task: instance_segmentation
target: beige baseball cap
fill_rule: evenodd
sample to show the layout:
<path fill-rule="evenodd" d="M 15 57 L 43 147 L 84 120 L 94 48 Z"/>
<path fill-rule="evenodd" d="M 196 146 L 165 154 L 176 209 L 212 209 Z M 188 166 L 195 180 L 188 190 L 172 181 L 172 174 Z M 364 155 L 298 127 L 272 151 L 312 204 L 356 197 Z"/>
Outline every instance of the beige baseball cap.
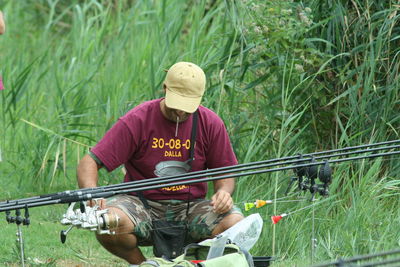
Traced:
<path fill-rule="evenodd" d="M 186 62 L 178 62 L 169 68 L 164 83 L 166 87 L 165 103 L 167 107 L 184 111 L 190 113 L 194 113 L 199 106 L 205 90 L 206 81 L 206 77 L 202 69 L 194 63 Z"/>

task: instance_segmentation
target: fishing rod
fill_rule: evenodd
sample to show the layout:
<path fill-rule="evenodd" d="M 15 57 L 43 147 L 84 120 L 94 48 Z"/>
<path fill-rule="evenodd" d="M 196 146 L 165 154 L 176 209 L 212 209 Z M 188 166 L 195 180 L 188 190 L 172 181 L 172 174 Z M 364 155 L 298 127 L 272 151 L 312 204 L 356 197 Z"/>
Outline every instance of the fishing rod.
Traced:
<path fill-rule="evenodd" d="M 311 157 L 319 155 L 328 154 L 338 152 L 349 151 L 362 148 L 370 147 L 374 147 L 378 146 L 391 144 L 400 143 L 400 139 L 397 140 L 394 140 L 377 143 L 346 147 L 345 148 L 323 151 L 305 154 L 297 154 L 299 155 L 272 159 L 261 161 L 247 163 L 217 168 L 198 171 L 191 173 L 200 174 L 208 174 L 208 176 L 210 172 L 224 171 L 222 170 L 232 171 L 236 171 L 238 168 L 254 166 L 265 164 L 291 160 L 298 159 L 300 155 L 303 157 Z M 18 201 L 25 201 L 29 202 L 31 201 L 35 201 L 35 199 L 48 198 L 50 199 L 55 196 L 66 195 L 76 192 L 86 190 L 90 191 L 93 188 L 89 188 L 85 189 L 70 190 L 61 192 L 32 197 L 21 199 Z M 0 202 L 0 206 L 7 205 L 11 202 L 9 201 Z M 392 147 L 386 147 L 375 149 L 376 150 L 395 148 L 399 146 Z M 173 178 L 185 176 L 186 174 L 172 176 L 169 178 Z M 357 153 L 367 152 L 369 151 L 363 150 L 352 152 Z M 338 154 L 336 155 L 331 155 L 330 157 L 338 156 L 343 154 Z M 109 185 L 109 188 L 116 186 L 114 185 Z M 129 183 L 135 183 L 138 181 L 128 182 Z M 293 161 L 289 163 L 294 163 L 297 161 Z M 298 161 L 304 161 L 305 159 Z M 325 157 L 329 157 L 328 155 Z M 217 173 L 214 175 L 218 175 Z"/>
<path fill-rule="evenodd" d="M 307 163 L 291 165 L 277 168 L 249 171 L 251 172 L 235 173 L 220 176 L 206 177 L 200 177 L 197 175 L 192 175 L 195 173 L 189 173 L 181 177 L 176 176 L 164 177 L 142 180 L 137 183 L 124 183 L 118 184 L 113 187 L 104 186 L 100 187 L 94 187 L 91 191 L 83 190 L 79 190 L 75 191 L 71 194 L 64 194 L 57 195 L 51 199 L 45 199 L 40 201 L 19 203 L 19 200 L 10 201 L 8 205 L 0 207 L 0 212 L 33 207 L 43 206 L 47 205 L 67 203 L 90 200 L 96 198 L 105 198 L 113 196 L 117 194 L 124 194 L 136 192 L 175 186 L 192 184 L 217 180 L 266 173 L 288 170 L 290 169 L 309 168 L 321 165 L 329 166 L 330 163 L 339 163 L 348 161 L 394 155 L 400 154 L 400 151 L 393 151 L 391 152 L 387 152 L 339 159 L 319 161 L 315 160 Z M 313 170 L 312 176 L 318 176 L 318 170 Z M 175 179 L 170 183 L 172 177 Z"/>
<path fill-rule="evenodd" d="M 356 154 L 374 152 L 381 150 L 400 148 L 400 145 L 396 145 L 359 150 L 354 150 L 365 147 L 375 147 L 381 145 L 391 144 L 400 142 L 400 139 L 391 141 L 367 145 L 363 145 L 313 153 L 288 157 L 279 158 L 256 162 L 254 162 L 219 168 L 203 170 L 190 173 L 190 179 L 199 178 L 203 178 L 207 176 L 218 176 L 226 174 L 251 170 L 273 167 L 281 165 L 295 164 L 311 160 L 315 160 L 346 156 Z M 100 191 L 104 192 L 108 190 L 127 188 L 132 188 L 132 186 L 137 186 L 150 185 L 157 182 L 161 183 L 167 180 L 176 180 L 180 178 L 187 178 L 188 174 L 184 173 L 182 174 L 154 178 L 146 180 L 140 180 L 128 182 L 121 184 L 117 184 L 100 187 L 72 190 L 39 196 L 10 201 L 9 200 L 0 202 L 0 208 L 12 206 L 16 204 L 20 204 L 38 202 L 63 198 L 65 196 L 69 196 L 77 194 L 90 193 L 97 193 Z M 341 151 L 350 151 L 348 152 L 333 154 L 328 154 Z M 319 156 L 315 157 L 315 155 L 323 155 Z M 304 157 L 311 157 L 308 159 Z"/>
<path fill-rule="evenodd" d="M 400 256 L 400 249 L 394 249 L 396 250 L 392 250 L 383 252 L 364 255 L 356 256 L 351 258 L 345 259 L 338 259 L 337 261 L 326 263 L 311 266 L 314 267 L 322 267 L 337 266 L 346 267 L 355 266 L 352 263 L 371 259 L 381 257 L 391 256 L 397 254 Z M 389 264 L 394 263 L 400 263 L 400 257 L 395 258 L 382 260 L 375 262 L 369 262 L 356 265 L 365 267 L 370 266 L 376 266 Z"/>
<path fill-rule="evenodd" d="M 59 197 L 58 199 L 46 200 L 38 202 L 19 204 L 15 204 L 8 207 L 1 207 L 0 212 L 5 211 L 7 222 L 11 223 L 16 221 L 15 217 L 10 216 L 11 209 L 20 214 L 20 209 L 24 209 L 26 215 L 28 212 L 28 208 L 49 205 L 67 203 L 71 204 L 60 222 L 64 225 L 70 225 L 69 229 L 61 231 L 60 236 L 62 244 L 66 241 L 66 237 L 69 231 L 74 227 L 95 231 L 99 234 L 115 234 L 114 230 L 118 225 L 120 219 L 118 215 L 112 214 L 107 214 L 108 209 L 102 209 L 96 204 L 90 207 L 86 202 L 87 200 L 103 198 L 107 198 L 119 194 L 126 194 L 130 193 L 180 185 L 184 184 L 186 185 L 203 182 L 249 175 L 259 174 L 280 171 L 291 169 L 307 168 L 306 175 L 311 180 L 308 188 L 313 196 L 318 193 L 324 196 L 327 195 L 328 187 L 331 182 L 331 174 L 330 163 L 339 163 L 347 161 L 394 155 L 400 154 L 400 151 L 392 151 L 390 152 L 378 153 L 339 159 L 318 161 L 314 160 L 310 162 L 302 164 L 297 164 L 276 168 L 259 170 L 250 172 L 231 174 L 214 177 L 206 177 L 195 179 L 189 175 L 185 177 L 178 178 L 173 181 L 166 179 L 160 183 L 158 179 L 155 181 L 148 180 L 145 186 L 143 182 L 141 186 L 131 185 L 131 188 L 127 188 L 120 184 L 120 188 L 113 188 L 113 190 L 98 187 L 98 192 L 94 191 L 89 193 L 81 192 L 77 194 Z M 324 184 L 317 184 L 314 180 L 318 177 Z M 74 210 L 75 204 L 79 202 L 79 209 Z M 318 172 L 318 165 L 323 165 L 322 167 Z M 17 223 L 18 227 L 21 225 Z"/>
<path fill-rule="evenodd" d="M 60 223 L 71 226 L 65 231 L 61 231 L 61 243 L 65 242 L 67 234 L 73 227 L 84 228 L 102 234 L 113 234 L 112 227 L 118 227 L 119 217 L 107 213 L 108 209 L 101 209 L 96 203 L 93 207 L 87 205 L 86 200 L 105 198 L 120 194 L 125 194 L 185 184 L 187 185 L 197 183 L 238 177 L 293 169 L 298 177 L 298 181 L 303 185 L 298 188 L 311 191 L 313 198 L 316 193 L 327 195 L 328 187 L 331 182 L 331 176 L 332 172 L 329 164 L 341 162 L 400 154 L 400 151 L 395 151 L 373 154 L 377 151 L 400 148 L 400 144 L 383 147 L 377 146 L 399 143 L 400 139 L 392 141 L 333 150 L 331 152 L 325 151 L 270 160 L 202 171 L 162 177 L 107 186 L 67 191 L 36 197 L 0 202 L 0 212 L 5 211 L 7 223 L 17 223 L 19 236 L 18 240 L 23 251 L 22 231 L 20 229 L 20 225 L 29 225 L 30 221 L 28 208 L 57 204 L 69 203 L 69 207 Z M 358 153 L 373 153 L 367 155 L 344 158 L 333 160 L 329 158 L 352 155 Z M 318 177 L 324 184 L 317 184 L 314 180 Z M 80 207 L 74 211 L 74 206 L 79 201 Z M 21 215 L 21 209 L 25 210 L 25 219 Z M 12 209 L 16 211 L 16 217 L 11 216 Z M 284 167 L 270 168 L 280 165 L 289 165 Z M 307 180 L 302 180 L 302 176 L 306 176 Z M 366 147 L 370 149 L 356 150 Z M 318 170 L 318 165 L 324 165 Z"/>

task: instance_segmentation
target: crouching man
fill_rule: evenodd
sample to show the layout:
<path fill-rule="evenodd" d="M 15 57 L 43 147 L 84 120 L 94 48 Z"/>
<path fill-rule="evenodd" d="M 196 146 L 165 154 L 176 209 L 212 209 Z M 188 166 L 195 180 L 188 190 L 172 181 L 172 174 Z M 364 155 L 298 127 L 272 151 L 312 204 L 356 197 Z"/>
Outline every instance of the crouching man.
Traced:
<path fill-rule="evenodd" d="M 96 187 L 98 183 L 98 170 L 103 167 L 110 172 L 123 164 L 126 170 L 124 182 L 136 181 L 182 173 L 182 170 L 191 172 L 234 165 L 237 163 L 224 123 L 214 112 L 200 104 L 206 86 L 206 78 L 202 69 L 191 62 L 179 62 L 170 67 L 163 84 L 165 97 L 148 101 L 137 106 L 121 117 L 105 135 L 80 162 L 77 169 L 78 183 L 80 188 Z M 163 234 L 170 234 L 174 238 L 170 245 L 180 242 L 178 236 L 186 243 L 195 242 L 215 236 L 244 218 L 238 208 L 233 205 L 232 195 L 234 190 L 234 178 L 217 180 L 213 182 L 214 191 L 211 200 L 206 200 L 207 186 L 206 182 L 187 185 L 175 186 L 124 195 L 119 195 L 105 200 L 101 205 L 120 218 L 115 235 L 97 235 L 97 239 L 108 251 L 132 264 L 141 264 L 145 259 L 138 246 L 147 245 L 160 245 Z M 162 248 L 156 246 L 156 254 L 166 253 Z M 176 251 L 169 251 L 172 257 Z"/>

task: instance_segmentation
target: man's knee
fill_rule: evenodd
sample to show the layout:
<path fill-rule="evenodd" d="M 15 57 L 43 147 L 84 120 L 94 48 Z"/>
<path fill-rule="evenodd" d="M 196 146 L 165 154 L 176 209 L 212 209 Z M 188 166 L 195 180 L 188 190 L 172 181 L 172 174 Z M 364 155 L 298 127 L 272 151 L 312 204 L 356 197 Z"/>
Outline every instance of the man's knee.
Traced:
<path fill-rule="evenodd" d="M 227 215 L 220 223 L 225 227 L 224 231 L 225 230 L 231 227 L 243 219 L 244 219 L 244 216 L 242 214 L 236 213 L 232 213 L 234 214 Z"/>
<path fill-rule="evenodd" d="M 137 237 L 133 234 L 132 230 L 126 231 L 126 229 L 122 226 L 118 226 L 118 228 L 114 229 L 112 229 L 113 232 L 109 234 L 102 234 L 96 233 L 96 238 L 101 245 L 114 254 L 118 255 L 118 253 L 121 249 L 124 250 L 131 250 L 135 248 L 137 248 L 138 242 Z"/>
<path fill-rule="evenodd" d="M 232 213 L 234 214 L 230 214 L 223 218 L 220 223 L 216 226 L 212 232 L 213 237 L 214 236 L 226 230 L 234 225 L 243 219 L 244 219 L 244 216 L 242 214 L 236 213 Z"/>
<path fill-rule="evenodd" d="M 134 225 L 132 221 L 126 213 L 120 209 L 115 207 L 107 207 L 108 211 L 104 217 L 104 224 L 105 228 L 116 234 L 132 233 L 134 230 L 135 225 Z"/>
<path fill-rule="evenodd" d="M 110 234 L 102 234 L 96 233 L 96 237 L 99 242 L 103 244 L 108 244 L 116 242 L 120 237 L 122 235 L 128 234 L 132 234 L 135 226 L 131 220 L 125 212 L 118 208 L 114 207 L 107 207 L 108 211 L 102 218 L 103 222 L 102 221 L 102 226 L 103 230 L 109 230 Z"/>

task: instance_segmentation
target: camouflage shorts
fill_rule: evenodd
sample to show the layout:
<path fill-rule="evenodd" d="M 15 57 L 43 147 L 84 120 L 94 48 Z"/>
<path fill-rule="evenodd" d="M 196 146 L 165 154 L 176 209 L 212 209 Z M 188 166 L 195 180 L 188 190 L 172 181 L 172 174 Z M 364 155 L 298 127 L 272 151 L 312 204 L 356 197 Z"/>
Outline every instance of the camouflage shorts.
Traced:
<path fill-rule="evenodd" d="M 216 225 L 226 216 L 230 214 L 242 214 L 239 208 L 234 206 L 232 210 L 224 214 L 218 214 L 213 212 L 209 200 L 199 199 L 190 202 L 188 214 L 186 217 L 187 209 L 187 201 L 177 200 L 165 200 L 155 201 L 147 200 L 151 209 L 146 209 L 141 201 L 138 197 L 130 195 L 118 195 L 107 199 L 107 206 L 118 208 L 125 212 L 134 224 L 135 228 L 133 232 L 136 236 L 138 240 L 138 244 L 142 246 L 152 245 L 151 237 L 152 221 L 162 219 L 170 221 L 185 221 L 187 217 L 189 242 L 194 242 L 211 237 L 211 234 Z"/>

